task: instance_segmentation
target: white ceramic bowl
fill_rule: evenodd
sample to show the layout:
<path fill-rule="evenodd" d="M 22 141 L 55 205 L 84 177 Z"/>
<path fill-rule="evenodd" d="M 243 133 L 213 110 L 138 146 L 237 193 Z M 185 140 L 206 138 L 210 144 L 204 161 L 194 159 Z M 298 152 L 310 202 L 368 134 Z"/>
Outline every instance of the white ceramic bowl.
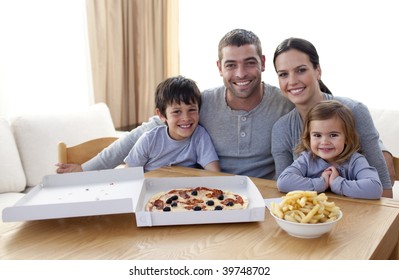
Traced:
<path fill-rule="evenodd" d="M 281 219 L 276 216 L 270 211 L 271 216 L 272 215 L 279 226 L 290 235 L 295 237 L 302 238 L 316 238 L 332 230 L 336 223 L 342 218 L 343 214 L 341 210 L 339 216 L 336 220 L 330 222 L 324 223 L 313 224 L 301 223 L 296 223 Z"/>

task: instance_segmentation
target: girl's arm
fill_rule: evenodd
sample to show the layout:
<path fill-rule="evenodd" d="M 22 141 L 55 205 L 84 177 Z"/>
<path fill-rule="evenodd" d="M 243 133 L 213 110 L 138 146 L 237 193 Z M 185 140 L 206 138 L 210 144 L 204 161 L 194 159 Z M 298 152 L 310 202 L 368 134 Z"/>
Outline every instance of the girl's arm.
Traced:
<path fill-rule="evenodd" d="M 308 176 L 308 164 L 306 157 L 302 155 L 292 163 L 292 165 L 288 166 L 277 179 L 277 186 L 280 192 L 288 192 L 296 190 L 317 191 L 318 193 L 323 192 L 327 189 L 327 185 L 324 176 Z"/>
<path fill-rule="evenodd" d="M 369 165 L 365 157 L 360 155 L 359 156 L 351 158 L 349 164 L 348 179 L 341 176 L 337 176 L 330 184 L 331 190 L 335 193 L 353 198 L 370 199 L 378 199 L 381 197 L 383 190 L 381 182 L 379 178 L 377 170 L 373 167 Z"/>

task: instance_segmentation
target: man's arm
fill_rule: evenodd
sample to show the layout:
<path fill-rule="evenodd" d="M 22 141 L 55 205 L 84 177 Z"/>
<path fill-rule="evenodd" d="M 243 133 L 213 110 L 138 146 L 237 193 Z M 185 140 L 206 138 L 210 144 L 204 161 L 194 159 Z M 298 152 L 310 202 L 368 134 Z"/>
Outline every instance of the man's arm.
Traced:
<path fill-rule="evenodd" d="M 123 163 L 123 161 L 130 151 L 136 142 L 143 133 L 155 127 L 160 125 L 164 125 L 162 121 L 156 116 L 152 116 L 149 121 L 143 123 L 138 127 L 134 129 L 126 135 L 122 137 L 118 140 L 114 142 L 108 147 L 103 150 L 96 156 L 82 165 L 82 166 L 75 164 L 58 164 L 57 173 L 64 173 L 86 171 L 108 169 L 114 168 Z"/>

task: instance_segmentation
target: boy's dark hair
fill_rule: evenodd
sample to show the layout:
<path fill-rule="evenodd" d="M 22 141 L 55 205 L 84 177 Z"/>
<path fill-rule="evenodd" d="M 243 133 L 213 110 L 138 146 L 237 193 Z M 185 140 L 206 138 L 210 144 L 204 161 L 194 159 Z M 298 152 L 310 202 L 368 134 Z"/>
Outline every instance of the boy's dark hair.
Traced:
<path fill-rule="evenodd" d="M 171 104 L 175 103 L 179 104 L 182 102 L 186 104 L 198 104 L 199 109 L 201 105 L 201 94 L 199 89 L 196 83 L 192 80 L 179 75 L 175 77 L 171 77 L 165 80 L 158 85 L 156 89 L 155 96 L 155 105 L 160 111 L 163 116 L 166 116 L 166 107 Z"/>
<path fill-rule="evenodd" d="M 224 35 L 224 36 L 220 41 L 218 47 L 218 53 L 219 61 L 221 61 L 223 57 L 222 54 L 222 49 L 228 46 L 234 46 L 239 47 L 243 45 L 255 45 L 256 47 L 257 53 L 261 58 L 262 56 L 262 48 L 261 43 L 258 37 L 253 32 L 245 30 L 246 29 L 235 29 Z"/>

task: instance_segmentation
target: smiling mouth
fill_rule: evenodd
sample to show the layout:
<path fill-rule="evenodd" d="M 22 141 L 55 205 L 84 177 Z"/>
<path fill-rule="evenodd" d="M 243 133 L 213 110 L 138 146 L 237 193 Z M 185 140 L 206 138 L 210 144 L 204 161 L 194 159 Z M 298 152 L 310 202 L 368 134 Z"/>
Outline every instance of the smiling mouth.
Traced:
<path fill-rule="evenodd" d="M 187 129 L 191 127 L 192 127 L 193 124 L 185 124 L 183 125 L 179 125 L 180 128 Z"/>
<path fill-rule="evenodd" d="M 329 152 L 333 150 L 333 148 L 319 148 L 320 151 L 325 152 Z"/>
<path fill-rule="evenodd" d="M 289 90 L 289 92 L 293 95 L 298 95 L 302 93 L 304 91 L 305 87 L 301 87 L 303 88 L 298 88 Z"/>
<path fill-rule="evenodd" d="M 241 87 L 249 85 L 251 81 L 246 81 L 242 82 L 234 82 L 234 84 Z"/>

